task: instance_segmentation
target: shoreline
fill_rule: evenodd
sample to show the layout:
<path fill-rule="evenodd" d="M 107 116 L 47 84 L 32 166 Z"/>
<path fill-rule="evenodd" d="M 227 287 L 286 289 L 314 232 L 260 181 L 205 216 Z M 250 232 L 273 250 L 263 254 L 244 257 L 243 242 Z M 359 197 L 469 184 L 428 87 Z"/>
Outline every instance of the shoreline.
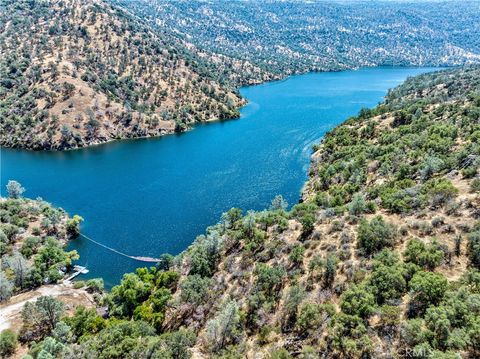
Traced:
<path fill-rule="evenodd" d="M 296 203 L 301 202 L 304 190 L 304 186 L 306 185 L 306 181 L 303 181 L 300 188 L 299 187 L 299 192 L 295 192 L 295 201 L 291 200 L 292 204 Z M 219 120 L 218 119 L 207 122 L 200 123 L 203 125 L 207 125 L 211 123 L 220 122 L 218 121 L 223 121 L 225 120 Z M 111 142 L 113 143 L 113 139 L 112 141 L 107 142 L 96 145 L 94 146 L 96 147 L 100 145 L 104 145 Z M 158 137 L 159 136 L 155 137 L 146 137 L 149 138 L 155 139 L 159 139 L 164 136 Z M 140 140 L 143 138 L 129 138 L 129 140 Z M 312 167 L 311 166 L 311 156 L 307 156 L 310 158 L 308 168 Z M 303 173 L 306 177 L 308 173 L 308 169 L 303 172 Z M 340 123 L 339 125 L 344 122 L 348 118 L 343 118 Z M 61 205 L 65 203 L 53 202 L 57 205 Z M 373 71 L 377 68 L 366 68 Z M 82 260 L 86 259 L 88 258 L 82 256 Z M 100 276 L 105 277 L 103 274 L 97 274 Z M 60 151 L 48 151 L 51 152 L 62 152 Z M 397 67 L 400 69 L 404 69 L 404 67 Z M 118 141 L 119 145 L 122 142 Z M 266 83 L 265 85 L 271 85 L 267 83 Z M 226 121 L 230 121 L 230 119 L 227 119 Z M 273 85 L 277 82 L 273 83 L 271 84 Z M 183 133 L 182 131 L 182 133 L 178 133 L 179 135 Z M 36 152 L 41 152 L 39 151 L 33 151 Z M 355 70 L 351 70 L 349 71 L 353 71 Z M 192 130 L 195 128 L 191 128 Z M 250 207 L 246 207 L 244 208 L 248 208 Z M 282 81 L 286 81 L 286 78 L 285 80 Z M 75 212 L 77 212 L 76 209 Z M 154 143 L 156 142 L 151 142 Z M 44 152 L 46 151 L 41 151 Z"/>
<path fill-rule="evenodd" d="M 32 149 L 21 147 L 11 147 L 0 144 L 0 150 L 3 149 L 15 151 L 36 152 L 46 152 L 57 153 L 83 150 L 122 141 L 149 139 L 157 139 L 172 135 L 180 135 L 194 130 L 196 126 L 220 122 L 224 122 L 241 119 L 241 113 L 236 117 L 223 119 L 217 118 L 213 118 L 203 121 L 194 123 L 182 131 L 166 129 L 161 129 L 158 131 L 166 131 L 163 134 L 115 138 L 109 138 L 104 141 L 94 141 L 84 146 L 60 149 Z M 334 70 L 310 70 L 295 72 L 278 78 L 240 86 L 234 90 L 239 91 L 243 88 L 266 85 L 273 85 L 284 82 L 295 76 L 299 76 L 320 73 L 334 73 L 352 71 L 357 71 L 363 69 L 390 68 L 396 68 L 403 69 L 429 67 L 438 69 L 437 71 L 454 68 L 461 67 L 460 65 L 444 66 L 437 65 L 433 66 L 407 65 L 409 66 L 383 65 L 377 66 L 363 66 Z M 251 102 L 240 94 L 241 104 L 234 110 L 239 111 Z"/>

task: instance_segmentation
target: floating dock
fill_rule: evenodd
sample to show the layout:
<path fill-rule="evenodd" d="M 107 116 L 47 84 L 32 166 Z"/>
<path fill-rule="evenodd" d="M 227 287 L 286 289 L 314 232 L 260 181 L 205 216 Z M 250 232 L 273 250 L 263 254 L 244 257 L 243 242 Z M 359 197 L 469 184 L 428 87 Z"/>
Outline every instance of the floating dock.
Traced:
<path fill-rule="evenodd" d="M 73 269 L 74 269 L 74 273 L 66 279 L 63 281 L 68 282 L 69 282 L 73 280 L 76 277 L 81 274 L 87 274 L 89 271 L 86 267 L 75 265 Z"/>

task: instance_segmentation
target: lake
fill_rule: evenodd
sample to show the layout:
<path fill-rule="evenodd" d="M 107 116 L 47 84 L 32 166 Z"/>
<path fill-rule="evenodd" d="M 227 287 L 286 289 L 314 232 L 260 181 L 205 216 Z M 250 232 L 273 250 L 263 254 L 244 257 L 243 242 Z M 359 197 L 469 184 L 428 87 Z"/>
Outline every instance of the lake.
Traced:
<path fill-rule="evenodd" d="M 222 213 L 232 207 L 260 210 L 268 206 L 274 196 L 281 193 L 291 205 L 298 201 L 301 189 L 306 179 L 312 145 L 320 140 L 325 133 L 364 107 L 372 107 L 382 100 L 388 89 L 397 85 L 410 76 L 434 70 L 430 68 L 393 68 L 383 67 L 331 73 L 316 73 L 294 76 L 283 81 L 242 88 L 240 93 L 250 101 L 241 111 L 241 119 L 196 126 L 191 132 L 159 138 L 119 141 L 91 148 L 65 152 L 33 152 L 5 149 L 1 150 L 1 192 L 4 196 L 7 179 L 16 179 L 27 189 L 25 195 L 31 198 L 41 197 L 73 214 L 84 216 L 82 232 L 97 241 L 131 255 L 156 257 L 165 252 L 177 254 L 186 248 L 208 226 L 217 222 Z M 69 245 L 69 249 L 76 249 L 81 257 L 79 263 L 86 265 L 91 272 L 83 278 L 104 277 L 107 287 L 117 283 L 123 274 L 145 264 L 118 255 L 82 238 L 78 238 Z"/>

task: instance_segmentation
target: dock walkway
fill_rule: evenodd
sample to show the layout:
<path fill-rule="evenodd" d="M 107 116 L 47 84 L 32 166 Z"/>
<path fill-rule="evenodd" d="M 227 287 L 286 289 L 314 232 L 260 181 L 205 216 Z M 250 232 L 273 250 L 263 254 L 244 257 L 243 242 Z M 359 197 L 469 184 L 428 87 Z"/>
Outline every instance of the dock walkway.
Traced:
<path fill-rule="evenodd" d="M 70 282 L 76 277 L 81 274 L 86 274 L 90 271 L 85 267 L 77 265 L 74 266 L 74 273 L 64 280 L 64 282 Z"/>

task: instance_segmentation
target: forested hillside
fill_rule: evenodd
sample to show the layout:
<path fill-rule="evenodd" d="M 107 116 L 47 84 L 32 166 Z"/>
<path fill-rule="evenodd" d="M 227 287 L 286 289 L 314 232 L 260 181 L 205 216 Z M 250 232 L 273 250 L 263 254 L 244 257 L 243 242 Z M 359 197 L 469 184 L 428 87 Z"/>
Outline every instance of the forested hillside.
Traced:
<path fill-rule="evenodd" d="M 309 179 L 305 187 L 302 202 L 290 209 L 279 195 L 268 210 L 256 212 L 231 209 L 178 257 L 166 255 L 156 268 L 145 268 L 124 276 L 122 282 L 102 298 L 110 318 L 102 318 L 93 310 L 78 310 L 73 317 L 56 318 L 55 329 L 45 330 L 34 344 L 22 333 L 19 339 L 29 345 L 32 353 L 69 358 L 279 358 L 378 358 L 401 357 L 432 358 L 477 358 L 480 352 L 480 67 L 432 73 L 413 78 L 389 93 L 384 103 L 373 109 L 365 109 L 327 134 L 321 144 L 315 147 Z"/>
<path fill-rule="evenodd" d="M 206 61 L 185 46 L 178 40 L 159 31 L 154 32 L 138 18 L 102 0 L 50 0 L 46 1 L 6 0 L 0 4 L 0 141 L 3 146 L 36 149 L 64 149 L 80 147 L 119 138 L 155 136 L 183 130 L 192 123 L 211 120 L 238 117 L 237 109 L 242 102 L 233 87 L 219 84 Z"/>
<path fill-rule="evenodd" d="M 273 1 L 173 1 L 151 0 L 130 1 L 116 0 L 5 0 L 0 3 L 0 145 L 33 149 L 70 149 L 109 141 L 113 139 L 156 136 L 184 130 L 196 122 L 239 117 L 238 108 L 245 102 L 238 95 L 237 87 L 284 77 L 297 72 L 332 70 L 381 65 L 457 65 L 480 61 L 479 23 L 477 19 L 480 8 L 479 2 L 392 3 Z"/>
<path fill-rule="evenodd" d="M 480 61 L 480 24 L 477 19 L 480 12 L 480 3 L 476 1 L 276 1 L 188 1 L 143 0 L 137 1 L 114 0 L 146 19 L 157 28 L 168 30 L 204 50 L 253 63 L 269 72 L 282 75 L 313 70 L 335 70 L 365 66 L 392 65 L 456 65 Z"/>
<path fill-rule="evenodd" d="M 17 181 L 11 181 L 7 184 L 8 198 L 0 198 L 0 303 L 9 299 L 12 295 L 63 279 L 64 275 L 71 269 L 73 261 L 79 258 L 76 251 L 67 252 L 64 249 L 69 239 L 78 235 L 81 216 L 75 216 L 71 218 L 60 208 L 55 208 L 41 199 L 33 200 L 21 198 L 25 190 Z"/>

